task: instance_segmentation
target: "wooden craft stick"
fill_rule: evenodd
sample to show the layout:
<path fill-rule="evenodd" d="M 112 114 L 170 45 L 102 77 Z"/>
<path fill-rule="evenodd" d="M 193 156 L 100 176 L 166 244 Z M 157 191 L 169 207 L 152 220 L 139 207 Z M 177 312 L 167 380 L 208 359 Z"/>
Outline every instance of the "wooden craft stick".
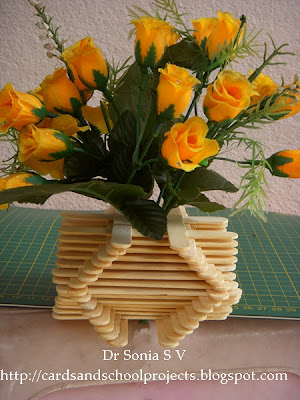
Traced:
<path fill-rule="evenodd" d="M 120 322 L 120 332 L 117 338 L 113 340 L 109 340 L 107 343 L 113 346 L 119 347 L 123 347 L 127 345 L 128 343 L 128 320 L 124 320 L 123 318 Z"/>
<path fill-rule="evenodd" d="M 185 328 L 190 329 L 194 329 L 198 328 L 199 324 L 199 322 L 198 321 L 194 319 L 190 319 L 187 315 L 185 309 L 177 309 L 176 311 L 180 324 Z"/>
<path fill-rule="evenodd" d="M 178 341 L 169 337 L 166 336 L 165 331 L 164 321 L 162 320 L 157 320 L 156 323 L 158 338 L 158 340 L 161 346 L 168 348 L 173 348 L 179 345 Z"/>
<path fill-rule="evenodd" d="M 99 332 L 99 337 L 106 340 L 113 340 L 115 339 L 119 336 L 120 332 L 121 324 L 121 319 L 119 315 L 116 315 L 114 319 L 114 326 L 112 331 L 108 332 L 104 332 L 100 331 L 100 333 L 99 330 L 105 328 L 104 326 L 102 327 L 94 327 L 94 329 L 98 332 Z"/>
<path fill-rule="evenodd" d="M 184 250 L 188 251 L 190 248 L 190 242 L 186 234 L 186 230 L 183 224 L 182 215 L 179 209 L 174 209 L 169 212 L 168 218 L 168 223 L 167 227 L 168 231 L 169 244 L 171 249 L 179 250 L 183 251 Z"/>
<path fill-rule="evenodd" d="M 115 326 L 116 314 L 115 310 L 111 308 L 110 313 L 110 318 L 108 323 L 103 325 L 95 325 L 94 328 L 98 333 L 109 333 L 113 331 Z"/>
<path fill-rule="evenodd" d="M 106 306 L 103 308 L 102 314 L 96 317 L 90 318 L 89 317 L 89 321 L 92 325 L 99 326 L 106 325 L 110 322 L 111 314 L 111 308 Z"/>
<path fill-rule="evenodd" d="M 191 334 L 193 331 L 193 329 L 183 327 L 180 322 L 177 313 L 170 313 L 170 316 L 173 330 L 178 334 L 183 335 Z"/>

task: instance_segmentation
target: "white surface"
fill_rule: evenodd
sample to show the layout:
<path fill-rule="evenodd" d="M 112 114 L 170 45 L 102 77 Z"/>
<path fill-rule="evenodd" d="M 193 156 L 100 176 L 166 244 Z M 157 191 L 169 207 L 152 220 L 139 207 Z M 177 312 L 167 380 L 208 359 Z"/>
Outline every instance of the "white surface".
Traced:
<path fill-rule="evenodd" d="M 121 61 L 133 54 L 133 38 L 128 41 L 128 33 L 132 28 L 126 7 L 136 5 L 149 9 L 150 1 L 146 0 L 46 0 L 48 14 L 54 16 L 54 25 L 61 26 L 60 37 L 69 37 L 69 45 L 88 35 L 93 37 L 106 58 L 110 61 L 114 58 Z M 45 54 L 44 43 L 37 38 L 41 31 L 35 26 L 34 10 L 26 0 L 0 0 L 0 89 L 10 80 L 17 90 L 25 91 L 34 89 L 45 77 L 61 64 L 55 59 L 49 60 Z M 188 12 L 187 20 L 194 18 L 215 16 L 218 9 L 231 12 L 237 19 L 243 13 L 247 17 L 249 28 L 257 30 L 264 28 L 259 42 L 268 41 L 267 32 L 274 38 L 276 44 L 290 43 L 289 50 L 295 52 L 298 56 L 285 58 L 290 63 L 286 66 L 275 66 L 264 70 L 279 84 L 283 75 L 287 84 L 292 80 L 299 67 L 300 53 L 299 30 L 300 3 L 296 0 L 266 0 L 236 1 L 222 0 L 218 1 L 176 0 L 180 11 Z M 266 146 L 267 157 L 279 150 L 300 148 L 299 128 L 300 124 L 300 115 L 266 126 L 255 134 Z M 268 175 L 269 183 L 267 207 L 269 211 L 300 214 L 300 180 L 276 178 Z M 92 209 L 104 207 L 97 201 L 70 193 L 53 196 L 44 206 L 49 208 L 80 209 Z M 233 164 L 217 161 L 211 166 L 223 174 L 234 183 L 238 184 L 241 170 Z M 210 197 L 230 207 L 238 196 L 216 192 Z M 8 148 L 1 142 L 0 147 L 0 160 L 7 158 L 9 153 Z M 243 155 L 240 148 L 231 153 L 227 152 L 224 156 L 242 159 Z M 249 66 L 235 63 L 235 69 L 248 74 Z M 252 68 L 260 63 L 254 58 L 250 65 Z"/>
<path fill-rule="evenodd" d="M 99 368 L 102 373 L 111 373 L 117 369 L 121 373 L 137 373 L 141 368 L 143 373 L 181 373 L 186 371 L 201 376 L 201 371 L 226 372 L 288 372 L 300 375 L 299 356 L 299 321 L 229 318 L 225 321 L 205 321 L 200 323 L 199 328 L 182 340 L 177 348 L 169 351 L 171 358 L 164 356 L 164 349 L 158 345 L 155 323 L 151 320 L 149 326 L 142 327 L 135 321 L 129 322 L 129 344 L 123 348 L 114 348 L 98 338 L 96 333 L 87 321 L 60 321 L 52 319 L 50 310 L 33 310 L 3 307 L 0 310 L 0 336 L 1 370 L 32 374 L 33 381 L 26 380 L 21 386 L 16 380 L 0 382 L 0 398 L 7 400 L 38 400 L 33 394 L 71 387 L 85 386 L 87 382 L 67 380 L 67 375 L 60 375 L 56 381 L 46 379 L 50 372 L 63 374 L 67 371 L 76 373 L 97 372 Z M 128 359 L 125 350 L 131 354 L 152 353 L 152 359 Z M 105 361 L 103 350 L 111 350 L 119 353 L 118 360 L 108 359 L 109 351 Z M 46 380 L 33 378 L 35 370 L 44 374 Z M 274 391 L 278 382 L 272 381 L 273 385 L 268 387 Z M 94 381 L 93 384 L 114 383 L 105 381 Z M 177 355 L 176 350 L 180 351 L 181 356 L 186 349 L 181 361 Z M 137 400 L 153 398 L 149 396 L 142 397 L 136 396 Z M 94 397 L 74 397 L 74 399 L 91 399 Z M 268 399 L 269 397 L 255 396 L 251 398 Z M 215 384 L 214 393 L 219 393 Z M 153 360 L 156 352 L 158 360 Z M 161 398 L 154 396 L 156 400 Z M 284 397 L 290 399 L 295 397 Z"/>

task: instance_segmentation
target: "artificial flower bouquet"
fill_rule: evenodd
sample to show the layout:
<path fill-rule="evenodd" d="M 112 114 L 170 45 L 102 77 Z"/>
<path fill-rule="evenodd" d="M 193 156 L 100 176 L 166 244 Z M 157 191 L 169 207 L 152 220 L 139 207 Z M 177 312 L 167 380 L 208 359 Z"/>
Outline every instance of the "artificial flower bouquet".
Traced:
<path fill-rule="evenodd" d="M 38 25 L 49 58 L 56 57 L 62 64 L 36 88 L 28 93 L 19 92 L 9 83 L 0 91 L 0 139 L 10 141 L 15 151 L 14 157 L 4 161 L 0 183 L 0 208 L 6 208 L 10 202 L 29 202 L 42 204 L 53 194 L 70 191 L 108 202 L 125 215 L 134 227 L 145 235 L 160 240 L 165 233 L 167 215 L 172 208 L 185 204 L 192 205 L 204 211 L 222 210 L 222 205 L 210 201 L 204 193 L 212 190 L 241 191 L 240 200 L 233 206 L 242 210 L 249 207 L 255 215 L 263 216 L 266 177 L 265 173 L 292 178 L 300 178 L 300 150 L 282 150 L 268 158 L 264 154 L 263 145 L 251 138 L 251 129 L 294 115 L 300 110 L 299 80 L 296 75 L 289 84 L 275 82 L 262 72 L 266 66 L 278 63 L 276 57 L 293 54 L 286 51 L 286 44 L 277 47 L 271 38 L 273 50 L 270 54 L 265 44 L 265 51 L 259 62 L 254 58 L 255 64 L 247 76 L 233 68 L 233 63 L 242 57 L 257 55 L 255 42 L 257 35 L 253 30 L 248 34 L 246 16 L 237 19 L 227 12 L 218 11 L 216 17 L 195 19 L 187 26 L 174 0 L 153 0 L 152 14 L 136 7 L 130 11 L 133 26 L 135 59 L 116 64 L 107 60 L 90 36 L 67 48 L 52 21 L 38 1 L 30 0 L 40 19 Z M 217 159 L 234 162 L 247 169 L 238 188 L 213 170 L 213 162 Z M 222 157 L 222 150 L 234 143 L 251 150 L 251 157 L 243 160 L 233 160 Z M 102 96 L 98 107 L 88 105 L 94 93 L 100 91 Z M 153 199 L 154 184 L 158 186 L 158 196 Z M 203 118 L 199 116 L 200 109 L 204 111 Z"/>

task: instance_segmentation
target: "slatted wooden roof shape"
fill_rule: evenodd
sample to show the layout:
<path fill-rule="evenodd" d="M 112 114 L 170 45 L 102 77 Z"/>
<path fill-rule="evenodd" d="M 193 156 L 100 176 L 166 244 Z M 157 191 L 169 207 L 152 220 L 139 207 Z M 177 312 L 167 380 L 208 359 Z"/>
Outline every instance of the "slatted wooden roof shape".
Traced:
<path fill-rule="evenodd" d="M 168 214 L 168 234 L 159 242 L 143 236 L 126 221 L 123 216 L 112 209 L 107 213 L 73 212 L 64 212 L 59 238 L 57 268 L 53 270 L 53 282 L 57 284 L 57 295 L 52 316 L 57 319 L 87 319 L 102 339 L 107 340 L 108 344 L 115 346 L 125 346 L 128 342 L 128 319 L 152 319 L 156 320 L 159 343 L 164 347 L 175 347 L 181 339 L 198 327 L 200 321 L 208 320 L 225 319 L 232 310 L 232 305 L 239 301 L 241 294 L 234 271 L 236 260 L 237 233 L 227 232 L 227 219 L 218 217 L 189 217 L 182 206 Z"/>

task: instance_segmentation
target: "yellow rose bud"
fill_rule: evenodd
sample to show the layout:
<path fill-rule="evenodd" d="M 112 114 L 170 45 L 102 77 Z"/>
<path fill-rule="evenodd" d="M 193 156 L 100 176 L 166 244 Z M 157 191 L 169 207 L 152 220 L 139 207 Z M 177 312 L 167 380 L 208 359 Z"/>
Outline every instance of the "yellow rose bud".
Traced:
<path fill-rule="evenodd" d="M 210 59 L 214 58 L 222 49 L 230 44 L 230 42 L 234 40 L 239 30 L 241 24 L 240 20 L 234 18 L 231 13 L 218 11 L 218 19 L 215 26 L 210 34 L 207 39 L 206 45 L 206 49 L 208 53 Z M 243 36 L 241 34 L 240 38 Z"/>
<path fill-rule="evenodd" d="M 278 88 L 275 82 L 267 75 L 262 74 L 264 73 L 260 73 L 258 77 L 253 81 L 255 85 L 256 85 L 255 90 L 258 94 L 251 97 L 251 101 L 250 105 L 254 105 L 258 103 L 262 98 L 270 96 L 276 92 Z M 251 71 L 250 75 L 253 72 Z"/>
<path fill-rule="evenodd" d="M 202 41 L 203 40 L 209 36 L 216 25 L 216 24 L 218 20 L 217 18 L 206 18 L 204 17 L 197 20 L 192 20 L 191 22 L 193 23 L 194 29 L 193 35 L 195 38 L 196 42 L 200 45 Z"/>
<path fill-rule="evenodd" d="M 54 129 L 46 128 L 39 128 L 34 125 L 28 125 L 20 131 L 18 138 L 19 151 L 18 155 L 19 161 L 23 162 L 26 166 L 30 167 L 41 175 L 49 174 L 57 176 L 57 170 L 60 170 L 59 176 L 61 176 L 61 169 L 63 164 L 61 160 L 64 157 L 74 148 L 67 135 Z"/>
<path fill-rule="evenodd" d="M 34 177 L 34 175 L 29 173 L 15 173 L 17 174 L 13 174 L 6 178 L 6 188 L 4 189 L 9 189 L 26 186 L 33 186 L 33 183 L 28 182 L 26 179 L 32 177 Z"/>
<path fill-rule="evenodd" d="M 26 186 L 32 186 L 33 184 L 34 183 L 27 182 L 26 179 L 27 178 L 33 177 L 35 175 L 28 173 L 17 173 L 9 176 L 5 178 L 0 178 L 0 192 L 4 190 L 9 189 Z M 9 204 L 5 203 L 7 204 L 2 204 L 0 205 L 0 209 L 7 209 Z"/>
<path fill-rule="evenodd" d="M 108 75 L 108 70 L 106 62 L 99 48 L 95 46 L 92 38 L 90 36 L 79 41 L 75 44 L 67 49 L 62 53 L 62 57 L 73 72 L 76 84 L 81 90 L 87 87 L 89 88 L 102 90 L 106 87 Z"/>
<path fill-rule="evenodd" d="M 217 141 L 213 139 L 206 139 L 206 136 L 208 129 L 206 122 L 202 118 L 195 116 L 182 123 L 178 123 L 173 125 L 170 131 L 165 134 L 166 138 L 163 143 L 161 151 L 163 156 L 168 162 L 169 165 L 174 168 L 181 169 L 188 172 L 193 170 L 199 166 L 199 163 L 207 158 L 215 155 L 219 150 L 219 146 Z"/>
<path fill-rule="evenodd" d="M 40 100 L 34 95 L 16 91 L 9 82 L 0 92 L 0 132 L 6 133 L 10 127 L 19 130 L 25 126 L 32 123 L 37 123 L 38 121 L 46 116 L 47 112 Z"/>
<path fill-rule="evenodd" d="M 70 115 L 68 114 L 64 114 L 58 116 L 54 118 L 46 118 L 38 124 L 38 128 L 50 128 L 55 130 L 64 132 L 64 133 L 69 136 L 73 136 L 77 134 L 76 133 L 80 131 L 83 132 L 88 130 L 89 128 L 88 126 L 84 126 L 82 127 L 78 125 L 79 121 Z"/>
<path fill-rule="evenodd" d="M 98 107 L 94 108 L 86 105 L 82 107 L 82 114 L 85 119 L 92 125 L 96 127 L 101 133 L 106 134 L 109 132 L 107 127 L 106 124 L 101 107 Z M 114 126 L 108 114 L 108 109 L 106 113 L 107 114 L 108 120 L 110 127 Z"/>
<path fill-rule="evenodd" d="M 226 71 L 219 72 L 219 74 L 214 83 L 208 86 L 206 95 L 203 102 L 203 106 L 205 114 L 210 120 L 218 122 L 235 118 L 239 113 L 247 108 L 250 104 L 251 96 L 259 94 L 254 89 L 255 85 L 252 85 L 245 76 L 235 71 Z"/>
<path fill-rule="evenodd" d="M 297 87 L 298 87 L 298 92 L 290 90 L 284 92 L 284 95 L 280 98 L 280 102 L 281 102 L 286 105 L 278 110 L 276 110 L 276 112 L 285 111 L 289 111 L 287 114 L 279 119 L 283 119 L 292 116 L 296 114 L 300 111 L 300 96 L 299 89 L 300 83 L 299 81 L 293 84 Z M 285 88 L 285 89 L 290 87 L 290 85 L 287 85 L 283 87 Z"/>
<path fill-rule="evenodd" d="M 188 106 L 191 100 L 192 92 L 195 85 L 201 82 L 191 74 L 187 69 L 168 63 L 164 69 L 159 69 L 160 75 L 160 80 L 157 89 L 157 110 L 158 114 L 165 112 L 169 114 L 167 119 L 177 118 Z"/>
<path fill-rule="evenodd" d="M 300 178 L 300 149 L 295 150 L 285 150 L 278 152 L 274 154 L 267 160 L 271 166 L 271 170 L 272 175 L 281 177 L 296 178 Z"/>
<path fill-rule="evenodd" d="M 146 67 L 154 68 L 162 57 L 167 47 L 176 43 L 180 36 L 173 31 L 174 27 L 167 22 L 153 17 L 143 17 L 131 21 L 136 28 L 135 49 L 135 53 L 136 59 L 139 65 Z"/>
<path fill-rule="evenodd" d="M 54 74 L 47 76 L 41 84 L 40 87 L 35 90 L 36 95 L 41 96 L 44 100 L 47 110 L 54 113 L 63 111 L 64 112 L 73 112 L 73 108 L 71 102 L 72 97 L 78 101 L 82 101 L 77 86 L 69 79 L 66 69 L 60 68 L 55 70 Z"/>

